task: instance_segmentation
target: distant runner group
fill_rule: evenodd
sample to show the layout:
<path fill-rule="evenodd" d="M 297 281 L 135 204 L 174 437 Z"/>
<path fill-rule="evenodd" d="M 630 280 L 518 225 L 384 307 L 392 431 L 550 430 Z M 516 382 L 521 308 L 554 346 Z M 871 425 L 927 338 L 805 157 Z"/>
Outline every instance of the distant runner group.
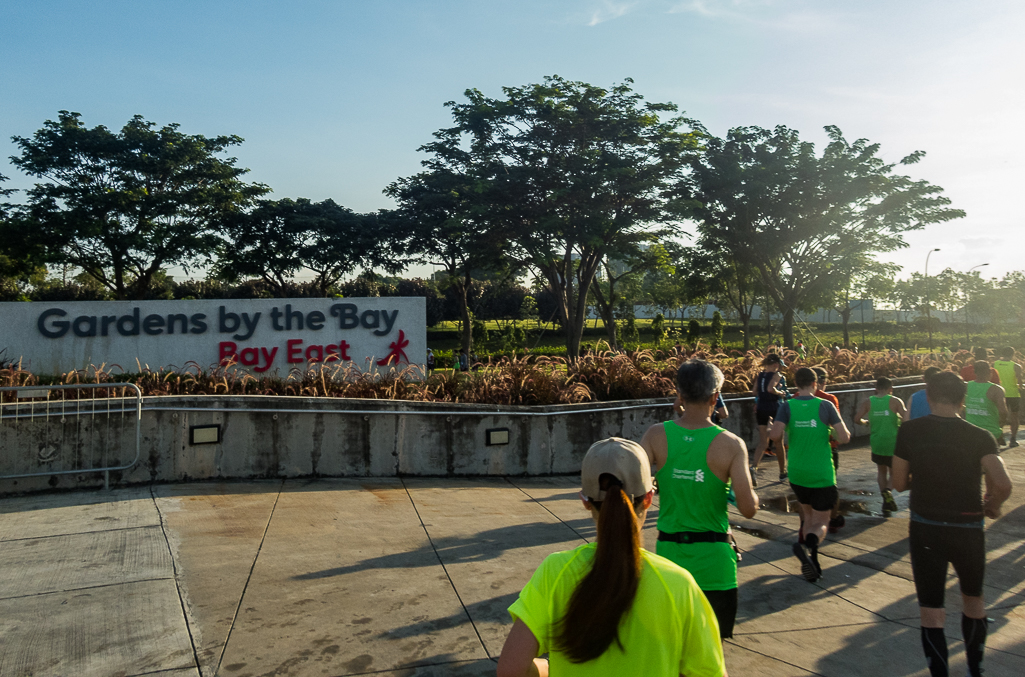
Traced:
<path fill-rule="evenodd" d="M 822 577 L 818 546 L 845 524 L 838 510 L 837 447 L 851 440 L 835 396 L 826 393 L 826 371 L 801 368 L 794 372 L 796 395 L 788 393 L 782 356 L 769 353 L 753 386 L 759 440 L 750 458 L 744 441 L 717 424 L 729 414 L 721 397 L 723 373 L 711 363 L 692 358 L 678 367 L 675 418 L 648 428 L 640 443 L 614 437 L 593 444 L 582 462 L 580 498 L 597 525 L 597 541 L 547 557 L 510 608 L 514 623 L 498 663 L 499 676 L 558 675 L 629 674 L 717 677 L 726 675 L 721 640 L 732 636 L 738 607 L 737 549 L 729 523 L 728 503 L 749 519 L 759 509 L 754 480 L 759 460 L 771 449 L 778 460 L 780 481 L 788 480 L 800 506 L 801 524 L 793 550 L 804 578 L 812 583 Z M 1003 441 L 1002 423 L 1011 415 L 1008 447 L 1015 447 L 1022 371 L 1009 350 L 991 367 L 984 354 L 960 375 L 930 367 L 925 374 L 926 387 L 906 404 L 894 395 L 891 379 L 878 378 L 872 395 L 858 407 L 854 420 L 868 427 L 884 515 L 898 509 L 892 492 L 910 490 L 909 550 L 920 609 L 922 647 L 932 677 L 948 676 L 944 602 L 946 571 L 950 563 L 959 577 L 963 599 L 962 630 L 970 676 L 980 676 L 987 628 L 982 589 L 985 564 L 984 517 L 997 518 L 1012 486 L 997 448 Z M 656 555 L 640 548 L 640 534 L 655 492 L 654 474 L 660 498 Z"/>

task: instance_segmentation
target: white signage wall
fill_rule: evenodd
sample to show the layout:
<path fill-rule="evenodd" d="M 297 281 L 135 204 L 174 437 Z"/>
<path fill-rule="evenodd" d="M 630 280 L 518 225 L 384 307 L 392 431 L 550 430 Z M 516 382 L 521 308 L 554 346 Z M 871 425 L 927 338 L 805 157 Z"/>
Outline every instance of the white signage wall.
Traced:
<path fill-rule="evenodd" d="M 293 368 L 306 368 L 309 364 L 340 365 L 350 364 L 368 371 L 424 363 L 426 354 L 426 315 L 424 298 L 338 298 L 57 302 L 0 303 L 0 350 L 6 349 L 3 358 L 22 361 L 22 367 L 35 373 L 53 374 L 104 365 L 130 372 L 138 371 L 137 363 L 155 370 L 163 367 L 182 368 L 192 362 L 205 369 L 233 361 L 257 375 L 286 374 Z"/>

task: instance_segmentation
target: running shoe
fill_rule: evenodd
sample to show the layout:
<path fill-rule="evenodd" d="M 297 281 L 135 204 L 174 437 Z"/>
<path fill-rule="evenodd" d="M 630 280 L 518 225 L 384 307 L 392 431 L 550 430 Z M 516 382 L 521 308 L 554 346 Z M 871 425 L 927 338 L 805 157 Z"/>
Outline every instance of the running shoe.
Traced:
<path fill-rule="evenodd" d="M 815 565 L 808 554 L 803 544 L 796 542 L 793 546 L 793 551 L 801 563 L 801 572 L 804 579 L 809 582 L 814 582 L 821 577 L 821 572 Z"/>
<path fill-rule="evenodd" d="M 831 518 L 828 524 L 828 532 L 834 534 L 838 532 L 845 524 L 845 517 L 842 515 L 838 515 L 835 517 Z"/>
<path fill-rule="evenodd" d="M 1017 439 L 1012 439 L 1008 445 L 1008 448 L 1018 447 L 1019 445 Z"/>
<path fill-rule="evenodd" d="M 889 490 L 883 492 L 883 512 L 895 512 L 899 510 L 899 508 L 894 499 L 891 491 Z"/>
<path fill-rule="evenodd" d="M 774 443 L 770 441 L 770 442 L 764 453 L 764 457 L 765 456 L 775 457 L 776 455 L 774 447 Z"/>
<path fill-rule="evenodd" d="M 787 480 L 788 478 L 788 474 L 785 470 L 779 474 L 779 480 L 781 483 Z"/>

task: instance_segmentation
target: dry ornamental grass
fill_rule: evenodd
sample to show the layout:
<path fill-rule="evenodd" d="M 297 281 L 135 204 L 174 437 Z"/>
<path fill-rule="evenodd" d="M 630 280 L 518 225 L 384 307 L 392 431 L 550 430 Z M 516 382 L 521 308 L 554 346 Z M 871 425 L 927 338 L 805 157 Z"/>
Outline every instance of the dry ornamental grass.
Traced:
<path fill-rule="evenodd" d="M 415 365 L 385 373 L 366 372 L 355 366 L 313 366 L 281 375 L 256 377 L 231 365 L 203 368 L 193 362 L 182 368 L 151 369 L 140 365 L 138 372 L 127 373 L 118 367 L 104 365 L 50 377 L 38 376 L 11 364 L 0 370 L 0 386 L 26 386 L 126 382 L 136 384 L 145 396 L 178 395 L 260 395 L 353 398 L 508 405 L 544 405 L 673 397 L 675 370 L 682 360 L 694 357 L 712 361 L 720 367 L 725 378 L 723 393 L 749 393 L 764 354 L 758 351 L 713 353 L 701 349 L 677 354 L 675 350 L 620 353 L 609 351 L 586 355 L 571 363 L 560 357 L 533 356 L 506 358 L 478 365 L 470 372 L 437 372 L 428 377 Z M 872 380 L 879 376 L 900 377 L 920 375 L 929 365 L 956 371 L 974 359 L 969 351 L 960 351 L 947 361 L 936 355 L 892 356 L 886 353 L 855 353 L 843 350 L 836 356 L 800 358 L 794 351 L 785 351 L 787 381 L 793 384 L 793 373 L 800 367 L 824 367 L 833 384 Z M 113 396 L 113 390 L 61 391 L 50 396 L 66 398 Z M 3 393 L 3 401 L 11 401 L 12 393 Z"/>

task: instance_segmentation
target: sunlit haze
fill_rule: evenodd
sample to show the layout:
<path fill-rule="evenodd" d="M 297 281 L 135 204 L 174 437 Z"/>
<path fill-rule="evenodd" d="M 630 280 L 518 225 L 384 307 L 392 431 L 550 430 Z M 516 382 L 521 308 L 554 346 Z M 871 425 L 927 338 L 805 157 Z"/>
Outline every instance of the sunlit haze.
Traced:
<path fill-rule="evenodd" d="M 269 183 L 276 197 L 328 198 L 360 212 L 392 206 L 381 191 L 391 180 L 419 171 L 418 147 L 451 120 L 442 104 L 475 87 L 497 97 L 502 86 L 532 83 L 552 74 L 605 86 L 630 78 L 649 101 L 672 101 L 718 136 L 738 125 L 790 126 L 821 146 L 824 125 L 838 125 L 849 140 L 863 137 L 880 144 L 883 157 L 893 162 L 920 148 L 927 158 L 904 171 L 939 185 L 968 218 L 908 235 L 909 247 L 891 256 L 908 273 L 922 269 L 928 249 L 939 248 L 930 261 L 930 272 L 987 263 L 986 278 L 1025 268 L 1017 248 L 1025 142 L 1016 130 L 1025 101 L 1025 66 L 1020 49 L 1025 3 L 1006 1 L 683 0 L 520 2 L 449 1 L 137 2 L 3 1 L 0 25 L 0 172 L 10 177 L 7 187 L 26 188 L 32 183 L 5 159 L 16 152 L 11 135 L 29 136 L 62 109 L 80 112 L 86 125 L 118 129 L 136 113 L 158 124 L 178 122 L 185 133 L 241 135 L 246 142 L 233 152 L 252 180 Z"/>

